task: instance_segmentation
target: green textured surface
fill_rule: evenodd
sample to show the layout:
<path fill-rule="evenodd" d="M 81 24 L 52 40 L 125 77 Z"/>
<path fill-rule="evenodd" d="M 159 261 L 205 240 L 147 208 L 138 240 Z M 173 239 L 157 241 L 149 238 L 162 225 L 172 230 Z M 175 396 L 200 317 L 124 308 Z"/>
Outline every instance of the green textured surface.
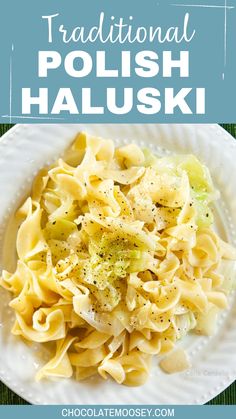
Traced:
<path fill-rule="evenodd" d="M 214 399 L 207 404 L 212 404 L 216 405 L 218 404 L 229 405 L 236 404 L 236 381 L 222 393 Z M 0 404 L 27 404 L 27 402 L 22 399 L 9 389 L 0 381 Z M 236 124 L 221 124 L 222 126 L 236 138 Z M 2 136 L 6 131 L 13 126 L 9 124 L 0 124 L 0 136 Z"/>

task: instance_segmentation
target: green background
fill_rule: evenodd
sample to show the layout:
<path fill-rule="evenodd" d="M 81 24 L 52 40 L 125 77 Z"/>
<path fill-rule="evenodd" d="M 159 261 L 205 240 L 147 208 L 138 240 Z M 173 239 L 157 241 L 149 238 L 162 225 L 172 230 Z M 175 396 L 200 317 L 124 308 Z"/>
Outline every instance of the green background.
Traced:
<path fill-rule="evenodd" d="M 222 404 L 236 404 L 236 382 L 235 382 L 218 396 L 209 402 L 208 404 L 215 404 L 213 405 Z M 27 404 L 27 402 L 18 396 L 13 392 L 9 389 L 0 381 L 0 404 Z M 232 135 L 236 138 L 236 124 L 221 124 L 223 128 L 227 130 Z M 6 124 L 0 124 L 0 137 L 7 131 L 14 125 Z"/>

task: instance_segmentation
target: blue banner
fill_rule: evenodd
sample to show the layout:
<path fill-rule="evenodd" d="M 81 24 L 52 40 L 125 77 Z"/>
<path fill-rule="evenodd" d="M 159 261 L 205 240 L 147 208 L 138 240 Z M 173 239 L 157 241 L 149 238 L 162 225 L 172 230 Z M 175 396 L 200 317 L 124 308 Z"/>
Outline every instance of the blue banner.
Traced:
<path fill-rule="evenodd" d="M 82 405 L 76 406 L 0 406 L 0 414 L 2 419 L 10 419 L 30 417 L 36 419 L 40 419 L 43 417 L 50 417 L 51 419 L 68 418 L 115 418 L 126 419 L 149 418 L 164 418 L 187 419 L 198 419 L 200 415 L 202 419 L 222 419 L 222 417 L 227 417 L 227 419 L 234 419 L 236 414 L 236 406 L 169 406 L 147 405 L 115 405 L 117 406 L 108 405 L 94 406 Z"/>
<path fill-rule="evenodd" d="M 150 0 L 143 2 L 134 0 L 114 2 L 106 1 L 56 0 L 35 2 L 24 0 L 16 2 L 10 0 L 4 3 L 0 28 L 0 122 L 69 122 L 106 122 L 139 123 L 162 122 L 234 122 L 236 117 L 236 57 L 235 50 L 236 28 L 236 0 Z"/>

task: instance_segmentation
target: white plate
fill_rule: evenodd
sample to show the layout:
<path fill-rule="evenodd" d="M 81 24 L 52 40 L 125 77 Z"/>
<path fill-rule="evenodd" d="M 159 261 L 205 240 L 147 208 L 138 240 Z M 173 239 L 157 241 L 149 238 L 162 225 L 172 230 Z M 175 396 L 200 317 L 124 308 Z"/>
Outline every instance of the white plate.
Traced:
<path fill-rule="evenodd" d="M 186 404 L 203 404 L 221 392 L 235 380 L 236 372 L 236 302 L 233 296 L 229 310 L 221 316 L 216 334 L 210 338 L 193 336 L 185 338 L 183 343 L 189 354 L 193 367 L 190 371 L 174 375 L 166 375 L 159 369 L 157 359 L 154 358 L 150 378 L 144 386 L 137 388 L 129 388 L 118 385 L 111 381 L 96 379 L 80 383 L 70 380 L 34 382 L 34 374 L 42 363 L 42 358 L 48 355 L 40 345 L 28 346 L 19 339 L 10 334 L 13 314 L 7 306 L 9 297 L 2 289 L 0 295 L 0 378 L 9 387 L 25 399 L 34 404 Z M 28 191 L 33 178 L 41 167 L 54 161 L 70 143 L 76 133 L 82 129 L 105 138 L 116 139 L 118 143 L 135 141 L 142 146 L 147 146 L 159 152 L 164 152 L 163 148 L 176 153 L 194 153 L 209 167 L 216 185 L 221 192 L 221 199 L 215 210 L 218 230 L 221 236 L 236 245 L 235 227 L 236 223 L 236 141 L 217 125 L 119 125 L 17 125 L 0 139 L 0 249 L 1 247 L 0 266 L 6 258 L 3 245 L 7 222 L 11 214 Z"/>

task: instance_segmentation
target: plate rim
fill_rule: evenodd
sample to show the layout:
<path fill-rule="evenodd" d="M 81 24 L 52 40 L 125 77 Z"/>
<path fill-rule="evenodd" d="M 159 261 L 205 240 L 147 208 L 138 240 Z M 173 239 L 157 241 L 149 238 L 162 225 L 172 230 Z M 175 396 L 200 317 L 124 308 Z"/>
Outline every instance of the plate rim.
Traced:
<path fill-rule="evenodd" d="M 25 393 L 25 391 L 21 389 L 7 378 L 2 376 L 0 371 L 0 378 L 3 383 L 18 395 L 28 402 L 30 403 L 37 404 L 37 398 L 31 397 Z M 186 125 L 196 125 L 206 127 L 206 126 L 211 127 L 215 129 L 217 128 L 218 132 L 222 131 L 221 132 L 225 140 L 230 141 L 232 146 L 236 147 L 236 141 L 233 136 L 222 127 L 217 124 L 184 124 Z M 32 125 L 38 125 L 41 127 L 45 125 L 52 125 L 50 124 L 17 124 L 12 127 L 5 133 L 1 136 L 0 141 L 0 146 L 3 140 L 8 141 L 9 137 L 14 136 L 15 131 L 16 131 L 22 127 L 29 127 Z M 228 379 L 222 383 L 221 387 L 218 391 L 217 389 L 215 394 L 209 398 L 204 400 L 201 404 L 206 403 L 210 400 L 215 397 L 223 391 L 235 381 L 236 375 L 233 379 Z M 146 125 L 176 125 L 178 126 L 183 124 L 143 124 Z M 99 125 L 131 125 L 129 124 L 96 124 Z M 72 124 L 77 125 L 81 127 L 81 124 Z M 49 404 L 43 402 L 39 404 Z M 139 124 L 130 124 L 133 125 L 141 125 Z M 90 124 L 82 124 L 86 126 Z M 65 124 L 57 124 L 60 125 L 67 125 Z"/>

